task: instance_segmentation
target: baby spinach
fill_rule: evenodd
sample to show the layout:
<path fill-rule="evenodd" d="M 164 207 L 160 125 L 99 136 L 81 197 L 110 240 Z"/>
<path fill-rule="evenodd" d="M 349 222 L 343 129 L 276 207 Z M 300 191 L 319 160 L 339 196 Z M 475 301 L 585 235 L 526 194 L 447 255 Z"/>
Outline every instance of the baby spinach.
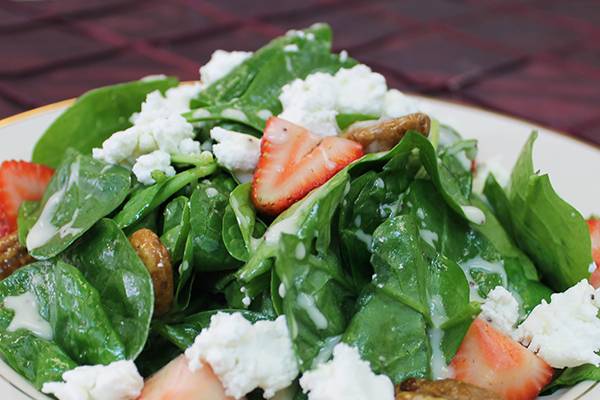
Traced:
<path fill-rule="evenodd" d="M 560 198 L 553 188 L 547 175 L 539 175 L 534 170 L 532 158 L 533 146 L 538 135 L 534 131 L 526 144 L 512 172 L 508 195 L 515 238 L 520 247 L 534 260 L 544 279 L 554 291 L 563 291 L 589 276 L 588 267 L 592 263 L 591 252 L 591 241 L 587 225 L 583 217 L 577 210 Z"/>
<path fill-rule="evenodd" d="M 62 163 L 55 173 L 47 188 L 41 205 L 36 214 L 36 223 L 31 228 L 27 237 L 27 246 L 32 256 L 38 259 L 48 259 L 59 254 L 87 231 L 99 220 L 109 214 L 121 204 L 127 195 L 130 185 L 130 172 L 123 167 L 108 165 L 89 156 L 82 155 L 73 150 L 68 150 Z"/>
<path fill-rule="evenodd" d="M 349 176 L 347 170 L 342 170 L 327 182 L 314 190 L 301 200 L 297 202 L 277 217 L 268 228 L 262 238 L 257 241 L 256 247 L 249 260 L 235 275 L 243 282 L 249 282 L 268 272 L 272 266 L 272 259 L 277 255 L 279 241 L 283 233 L 293 234 L 302 240 L 315 240 L 317 250 L 324 253 L 328 250 L 331 239 L 331 221 L 349 183 Z"/>
<path fill-rule="evenodd" d="M 195 338 L 202 330 L 210 325 L 210 321 L 213 316 L 220 312 L 231 314 L 234 313 L 241 313 L 244 318 L 253 323 L 257 321 L 267 319 L 265 316 L 251 311 L 240 309 L 220 309 L 216 310 L 203 311 L 189 316 L 179 323 L 175 324 L 168 324 L 158 323 L 155 328 L 161 335 L 182 350 L 186 349 L 193 344 Z"/>
<path fill-rule="evenodd" d="M 49 322 L 53 332 L 53 341 L 70 358 L 79 364 L 91 365 L 96 364 L 107 364 L 127 357 L 127 349 L 114 329 L 104 308 L 99 292 L 89 283 L 78 269 L 61 261 L 44 261 L 29 265 L 18 270 L 0 283 L 0 299 L 29 292 L 33 293 L 39 305 L 40 315 Z M 4 308 L 0 310 L 0 331 L 4 333 L 0 339 L 12 337 L 7 332 L 7 328 L 14 315 L 12 311 Z M 61 354 L 55 350 L 49 349 L 56 357 Z M 18 358 L 22 361 L 29 362 L 26 358 Z M 62 363 L 67 363 L 64 357 Z"/>
<path fill-rule="evenodd" d="M 222 235 L 224 213 L 227 206 L 231 190 L 235 187 L 235 183 L 231 178 L 221 175 L 209 180 L 201 181 L 196 187 L 190 199 L 191 223 L 191 234 L 194 252 L 194 267 L 202 271 L 216 271 L 233 269 L 239 266 L 239 262 L 230 255 L 225 246 Z"/>
<path fill-rule="evenodd" d="M 229 203 L 226 208 L 223 218 L 223 229 L 222 231 L 224 244 L 231 255 L 235 258 L 241 261 L 247 262 L 252 251 L 256 240 L 255 236 L 259 237 L 263 235 L 266 229 L 265 225 L 256 218 L 256 211 L 251 201 L 250 196 L 251 186 L 249 182 L 238 186 L 232 191 L 229 197 Z"/>
<path fill-rule="evenodd" d="M 396 384 L 409 377 L 431 377 L 432 369 L 435 374 L 439 363 L 447 363 L 454 355 L 477 309 L 469 307 L 469 289 L 464 275 L 458 266 L 429 248 L 420 235 L 416 219 L 408 214 L 387 220 L 374 231 L 371 262 L 375 270 L 372 284 L 358 302 L 359 309 L 352 319 L 343 340 L 357 347 L 365 359 L 369 361 L 375 371 L 387 374 Z M 437 337 L 432 333 L 437 330 Z"/>
<path fill-rule="evenodd" d="M 0 353 L 4 361 L 13 369 L 28 380 L 39 390 L 47 382 L 61 381 L 63 373 L 76 367 L 77 363 L 72 360 L 55 342 L 39 338 L 24 330 L 20 330 L 13 332 L 2 330 L 0 333 Z"/>
<path fill-rule="evenodd" d="M 135 112 L 140 111 L 141 105 L 148 93 L 157 90 L 164 91 L 179 84 L 176 78 L 165 78 L 163 79 L 134 81 L 100 88 L 89 91 L 83 95 L 54 121 L 38 141 L 33 152 L 32 161 L 54 167 L 60 164 L 69 147 L 74 148 L 84 154 L 89 154 L 94 147 L 98 147 L 115 132 L 128 128 L 131 124 L 128 118 Z"/>
<path fill-rule="evenodd" d="M 177 264 L 182 260 L 186 242 L 190 229 L 190 214 L 189 199 L 184 196 L 179 196 L 168 203 L 163 212 L 163 227 L 161 241 L 165 246 L 169 252 L 173 264 Z"/>
<path fill-rule="evenodd" d="M 216 164 L 212 159 L 207 161 L 203 164 L 184 171 L 174 176 L 144 188 L 142 188 L 135 192 L 115 217 L 114 219 L 118 226 L 123 229 L 133 224 L 146 216 L 186 186 L 201 178 L 216 172 Z"/>
<path fill-rule="evenodd" d="M 37 218 L 36 213 L 40 205 L 40 201 L 23 201 L 19 207 L 17 223 L 18 231 L 18 237 L 19 241 L 22 245 L 26 245 L 26 238 L 28 233 L 31 228 L 35 223 Z"/>
<path fill-rule="evenodd" d="M 87 280 L 98 290 L 102 304 L 109 311 L 108 316 L 114 329 L 118 334 L 125 348 L 125 354 L 127 358 L 133 359 L 142 351 L 148 335 L 150 321 L 153 314 L 154 298 L 152 281 L 146 268 L 131 246 L 127 238 L 112 220 L 102 219 L 66 253 L 65 258 L 73 265 L 77 266 Z"/>
<path fill-rule="evenodd" d="M 223 78 L 204 91 L 192 105 L 203 107 L 198 110 L 193 110 L 185 115 L 189 121 L 228 120 L 248 125 L 259 131 L 263 131 L 265 124 L 265 114 L 276 115 L 281 112 L 281 105 L 278 98 L 284 85 L 297 78 L 302 79 L 315 71 L 334 73 L 340 68 L 354 65 L 355 61 L 351 59 L 342 60 L 339 56 L 331 53 L 331 28 L 324 24 L 316 24 L 299 34 L 289 35 L 276 39 L 255 54 Z M 290 44 L 298 47 L 298 51 L 286 51 L 285 47 Z"/>
<path fill-rule="evenodd" d="M 570 387 L 584 381 L 600 381 L 600 368 L 591 364 L 586 364 L 573 368 L 566 368 L 554 381 L 544 388 L 544 394 L 549 394 L 563 387 Z"/>
<path fill-rule="evenodd" d="M 293 235 L 283 234 L 280 240 L 279 251 L 275 265 L 277 275 L 281 281 L 283 298 L 283 310 L 286 317 L 290 333 L 301 371 L 306 371 L 327 360 L 333 347 L 327 344 L 337 341 L 344 332 L 350 319 L 354 301 L 351 283 L 347 279 L 337 256 L 331 252 L 324 254 L 314 254 L 310 241 L 303 241 Z"/>

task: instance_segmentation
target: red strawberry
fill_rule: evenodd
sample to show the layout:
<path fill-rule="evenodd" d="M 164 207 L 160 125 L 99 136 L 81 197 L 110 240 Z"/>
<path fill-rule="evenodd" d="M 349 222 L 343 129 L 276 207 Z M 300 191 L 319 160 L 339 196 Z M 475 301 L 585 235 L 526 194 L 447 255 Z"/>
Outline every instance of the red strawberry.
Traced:
<path fill-rule="evenodd" d="M 596 269 L 592 273 L 589 279 L 591 285 L 595 288 L 600 288 L 600 219 L 595 218 L 591 218 L 587 221 L 589 228 L 591 237 L 592 247 L 592 256 L 594 261 L 596 265 Z"/>
<path fill-rule="evenodd" d="M 551 381 L 554 370 L 543 360 L 511 338 L 498 331 L 485 321 L 477 318 L 471 326 L 450 365 L 455 379 L 481 387 L 497 393 L 507 400 L 526 400 L 535 399 L 543 387 Z"/>
<path fill-rule="evenodd" d="M 234 400 L 225 394 L 221 383 L 210 367 L 205 365 L 200 369 L 194 372 L 189 371 L 186 356 L 182 355 L 173 360 L 145 382 L 142 392 L 137 400 Z"/>
<path fill-rule="evenodd" d="M 19 206 L 24 200 L 38 200 L 42 198 L 47 185 L 53 174 L 53 170 L 45 166 L 24 161 L 4 161 L 0 166 L 0 210 L 2 210 L 4 215 L 0 215 L 0 232 L 5 225 L 10 227 L 11 231 L 15 229 Z"/>
<path fill-rule="evenodd" d="M 5 209 L 0 208 L 0 238 L 16 230 L 16 224 L 11 220 L 9 220 L 4 210 Z"/>
<path fill-rule="evenodd" d="M 362 147 L 359 143 L 339 137 L 323 137 L 313 134 L 304 128 L 276 117 L 271 117 L 267 122 L 261 143 L 261 154 L 252 184 L 252 199 L 257 209 L 266 214 L 277 215 L 302 198 L 313 189 L 320 186 L 351 162 L 359 158 L 363 155 Z"/>

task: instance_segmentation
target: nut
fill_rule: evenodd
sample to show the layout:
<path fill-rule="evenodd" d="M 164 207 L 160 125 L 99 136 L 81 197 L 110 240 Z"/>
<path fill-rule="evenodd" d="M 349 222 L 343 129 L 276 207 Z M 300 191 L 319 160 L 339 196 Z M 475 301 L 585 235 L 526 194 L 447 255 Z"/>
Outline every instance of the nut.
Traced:
<path fill-rule="evenodd" d="M 378 121 L 371 121 L 355 123 L 348 130 L 342 134 L 343 137 L 360 143 L 367 152 L 376 152 L 388 150 L 396 145 L 408 131 L 415 131 L 420 133 L 425 136 L 429 135 L 430 125 L 430 119 L 426 114 L 420 113 L 414 113 L 402 117 Z"/>
<path fill-rule="evenodd" d="M 463 382 L 451 379 L 447 379 L 432 381 L 421 379 L 408 379 L 396 388 L 396 400 L 444 400 L 502 400 L 499 395 L 485 389 Z M 424 396 L 422 397 L 414 397 L 416 396 Z"/>
<path fill-rule="evenodd" d="M 168 250 L 161 242 L 158 236 L 151 230 L 144 228 L 135 232 L 130 236 L 129 240 L 132 246 L 148 270 L 152 280 L 155 295 L 154 314 L 158 316 L 162 315 L 169 311 L 173 302 L 174 290 L 173 273 L 171 259 Z"/>
<path fill-rule="evenodd" d="M 26 248 L 20 244 L 16 231 L 15 232 L 0 238 L 0 280 L 7 277 L 19 268 L 34 261 L 34 260 L 28 253 Z"/>

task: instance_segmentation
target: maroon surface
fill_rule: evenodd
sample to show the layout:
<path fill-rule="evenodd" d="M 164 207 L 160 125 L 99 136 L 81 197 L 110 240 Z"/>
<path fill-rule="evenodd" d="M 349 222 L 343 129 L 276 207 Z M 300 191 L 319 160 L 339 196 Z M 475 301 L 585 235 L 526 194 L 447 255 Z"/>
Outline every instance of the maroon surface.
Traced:
<path fill-rule="evenodd" d="M 316 21 L 330 22 L 334 29 L 336 49 L 347 49 L 352 56 L 371 65 L 386 76 L 390 85 L 401 89 L 470 103 L 519 116 L 565 131 L 600 145 L 600 0 L 302 0 L 48 0 L 30 1 L 0 0 L 0 117 L 77 95 L 91 88 L 156 73 L 174 74 L 185 80 L 197 79 L 198 68 L 216 48 L 251 50 L 291 28 L 300 28 Z"/>

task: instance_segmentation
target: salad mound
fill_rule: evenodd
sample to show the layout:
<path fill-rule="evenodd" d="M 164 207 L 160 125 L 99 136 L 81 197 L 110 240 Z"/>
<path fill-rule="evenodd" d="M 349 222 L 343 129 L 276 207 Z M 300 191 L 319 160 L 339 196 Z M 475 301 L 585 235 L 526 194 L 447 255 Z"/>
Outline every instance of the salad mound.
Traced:
<path fill-rule="evenodd" d="M 600 380 L 600 269 L 600 220 L 586 219 L 555 192 L 547 175 L 537 172 L 531 159 L 537 134 L 532 133 L 510 174 L 477 157 L 477 141 L 466 139 L 412 99 L 387 86 L 385 78 L 347 55 L 331 53 L 331 29 L 323 23 L 279 37 L 254 53 L 217 51 L 200 70 L 200 81 L 188 85 L 162 75 L 93 90 L 80 97 L 46 131 L 35 146 L 31 162 L 5 161 L 0 169 L 0 358 L 39 389 L 60 400 L 198 399 L 209 400 L 273 398 L 306 400 L 481 399 L 527 400 L 585 380 Z"/>

